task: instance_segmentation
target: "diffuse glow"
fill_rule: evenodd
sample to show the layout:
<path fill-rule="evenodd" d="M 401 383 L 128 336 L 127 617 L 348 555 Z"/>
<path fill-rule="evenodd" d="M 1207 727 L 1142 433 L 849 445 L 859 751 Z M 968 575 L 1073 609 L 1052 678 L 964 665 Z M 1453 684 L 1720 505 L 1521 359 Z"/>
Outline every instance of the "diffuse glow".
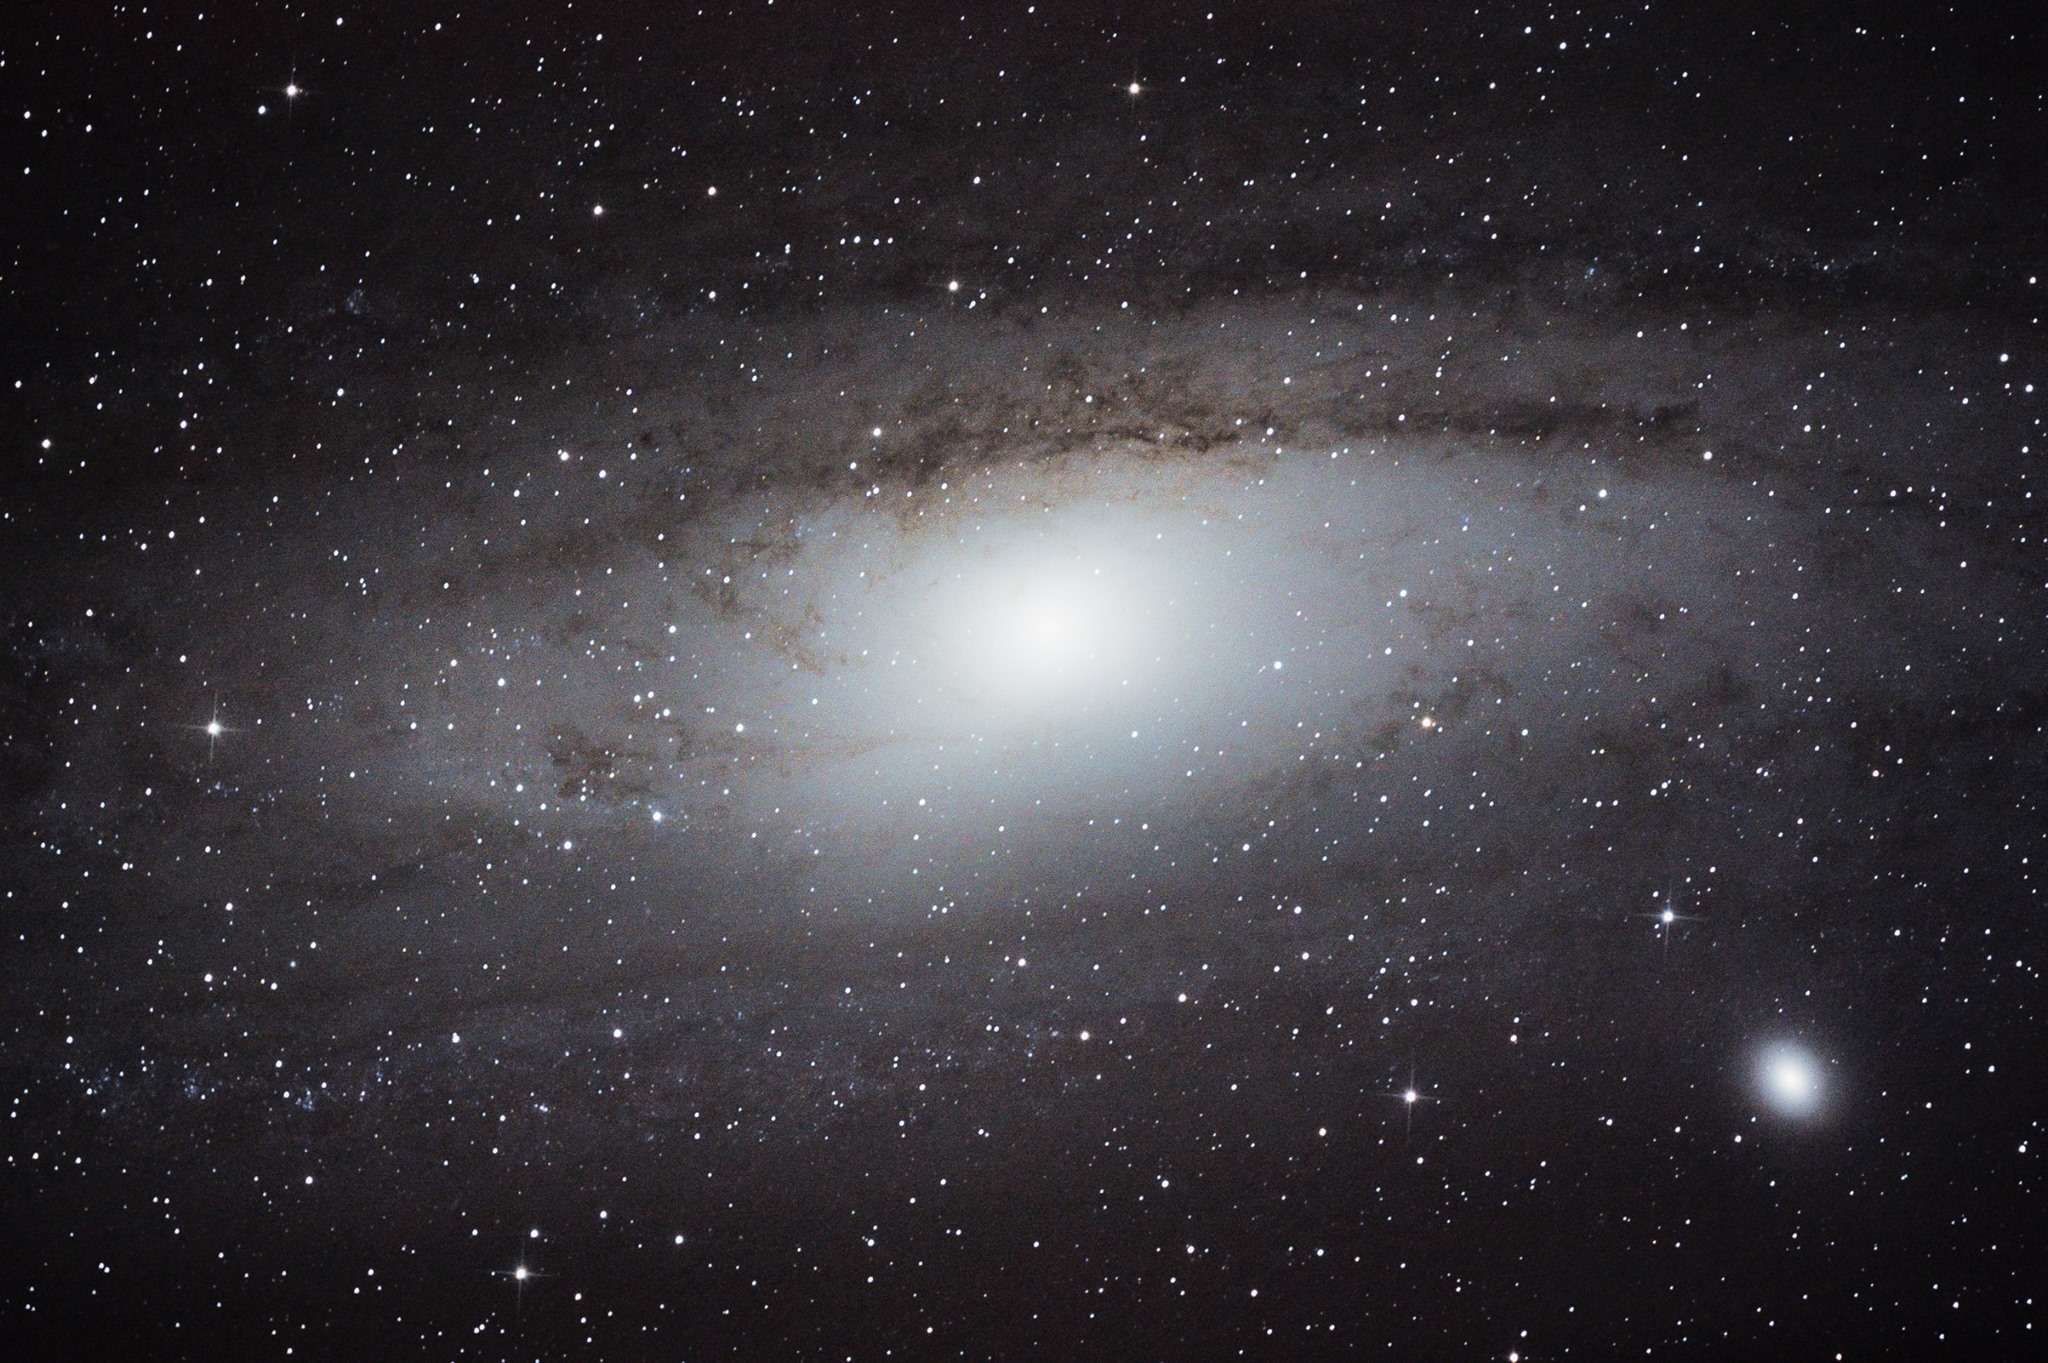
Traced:
<path fill-rule="evenodd" d="M 1766 1048 L 1759 1056 L 1756 1073 L 1757 1084 L 1763 1096 L 1773 1109 L 1782 1115 L 1793 1117 L 1808 1117 L 1818 1110 L 1824 1095 L 1824 1079 L 1822 1063 L 1809 1049 L 1794 1043 L 1779 1043 Z"/>
<path fill-rule="evenodd" d="M 1112 627 L 1125 612 L 1100 573 L 1043 573 L 1027 567 L 1008 580 L 970 586 L 959 629 L 960 675 L 968 688 L 1010 705 L 1077 693 L 1100 677 L 1111 656 Z"/>

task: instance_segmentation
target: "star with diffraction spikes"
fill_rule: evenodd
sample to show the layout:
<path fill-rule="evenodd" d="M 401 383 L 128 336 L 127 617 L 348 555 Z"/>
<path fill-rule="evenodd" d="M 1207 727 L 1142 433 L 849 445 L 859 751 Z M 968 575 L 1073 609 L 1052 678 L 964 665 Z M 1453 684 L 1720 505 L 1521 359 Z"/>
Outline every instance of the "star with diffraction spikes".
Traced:
<path fill-rule="evenodd" d="M 515 1287 L 515 1320 L 523 1311 L 523 1295 L 529 1283 L 547 1276 L 527 1264 L 522 1258 L 512 1269 L 493 1270 L 493 1276 L 502 1277 L 512 1282 Z M 536 1228 L 529 1231 L 529 1239 L 539 1240 L 541 1232 Z"/>
<path fill-rule="evenodd" d="M 1404 1141 L 1412 1132 L 1412 1119 L 1417 1106 L 1423 1103 L 1435 1103 L 1441 1101 L 1438 1097 L 1424 1093 L 1417 1085 L 1414 1069 L 1412 1065 L 1406 1085 L 1400 1089 L 1388 1090 L 1386 1096 L 1398 1099 L 1403 1104 L 1404 1120 Z"/>
<path fill-rule="evenodd" d="M 208 761 L 210 765 L 213 760 L 219 742 L 223 736 L 240 732 L 239 730 L 225 724 L 220 717 L 220 709 L 216 703 L 206 723 L 186 726 L 196 731 L 205 733 L 208 738 Z"/>
<path fill-rule="evenodd" d="M 1698 921 L 1698 916 L 1679 912 L 1679 897 L 1676 891 L 1664 890 L 1656 897 L 1661 901 L 1656 909 L 1640 916 L 1650 919 L 1655 925 L 1654 929 L 1667 952 L 1672 935 L 1679 923 Z"/>

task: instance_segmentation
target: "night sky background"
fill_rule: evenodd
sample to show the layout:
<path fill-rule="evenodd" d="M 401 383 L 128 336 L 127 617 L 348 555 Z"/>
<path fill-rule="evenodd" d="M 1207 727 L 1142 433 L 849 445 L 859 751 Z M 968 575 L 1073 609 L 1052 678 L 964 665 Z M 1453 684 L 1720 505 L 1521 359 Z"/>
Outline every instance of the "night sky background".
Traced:
<path fill-rule="evenodd" d="M 2048 708 L 2047 415 L 2048 87 L 2039 22 L 2001 6 L 1222 4 L 111 4 L 12 4 L 0 20 L 0 438 L 0 1332 L 10 1357 L 559 1359 L 2019 1357 L 2048 1289 L 2041 981 Z"/>

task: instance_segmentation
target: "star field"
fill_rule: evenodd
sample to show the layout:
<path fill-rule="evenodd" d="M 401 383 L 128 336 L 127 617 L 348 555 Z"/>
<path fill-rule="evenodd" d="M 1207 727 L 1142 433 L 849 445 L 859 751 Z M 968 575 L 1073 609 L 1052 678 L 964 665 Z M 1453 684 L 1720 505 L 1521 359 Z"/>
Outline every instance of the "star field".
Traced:
<path fill-rule="evenodd" d="M 1567 7 L 648 6 L 38 6 L 0 21 L 8 141 L 4 680 L 0 680 L 4 1327 L 30 1356 L 552 1358 L 2005 1357 L 2036 1322 L 2044 743 L 2043 370 L 2038 34 L 2002 17 L 1893 8 Z"/>

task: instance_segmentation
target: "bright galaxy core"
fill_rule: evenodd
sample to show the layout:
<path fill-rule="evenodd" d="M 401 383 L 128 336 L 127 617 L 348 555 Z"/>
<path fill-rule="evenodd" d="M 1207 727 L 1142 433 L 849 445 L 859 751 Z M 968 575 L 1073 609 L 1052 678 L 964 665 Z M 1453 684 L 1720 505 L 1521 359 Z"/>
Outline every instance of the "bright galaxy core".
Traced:
<path fill-rule="evenodd" d="M 1821 1064 L 1810 1051 L 1797 1045 L 1781 1044 L 1766 1049 L 1759 1059 L 1758 1076 L 1762 1090 L 1772 1107 L 1783 1115 L 1791 1117 L 1811 1116 L 1820 1105 L 1824 1090 Z"/>

